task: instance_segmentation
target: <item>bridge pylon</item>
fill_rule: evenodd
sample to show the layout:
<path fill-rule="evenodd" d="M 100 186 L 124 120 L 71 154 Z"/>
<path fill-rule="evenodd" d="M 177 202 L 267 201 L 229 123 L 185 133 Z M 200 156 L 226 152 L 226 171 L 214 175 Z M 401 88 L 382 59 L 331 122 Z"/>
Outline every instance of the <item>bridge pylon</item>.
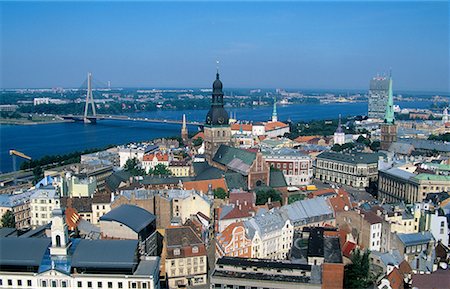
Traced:
<path fill-rule="evenodd" d="M 96 114 L 95 105 L 92 92 L 92 73 L 88 72 L 87 79 L 87 89 L 85 107 L 84 113 L 84 117 L 83 119 L 84 123 L 90 123 L 95 122 L 96 118 Z M 88 117 L 89 104 L 92 108 L 92 116 Z"/>

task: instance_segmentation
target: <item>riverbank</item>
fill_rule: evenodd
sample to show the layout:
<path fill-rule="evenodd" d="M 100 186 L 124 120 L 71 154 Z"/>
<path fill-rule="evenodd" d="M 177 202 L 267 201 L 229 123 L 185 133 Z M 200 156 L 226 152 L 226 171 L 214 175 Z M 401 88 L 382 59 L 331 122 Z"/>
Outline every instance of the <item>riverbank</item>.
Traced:
<path fill-rule="evenodd" d="M 59 123 L 74 122 L 71 120 L 59 120 L 39 121 L 33 121 L 18 119 L 8 119 L 0 118 L 0 125 L 12 125 L 25 126 L 34 125 L 53 124 Z"/>

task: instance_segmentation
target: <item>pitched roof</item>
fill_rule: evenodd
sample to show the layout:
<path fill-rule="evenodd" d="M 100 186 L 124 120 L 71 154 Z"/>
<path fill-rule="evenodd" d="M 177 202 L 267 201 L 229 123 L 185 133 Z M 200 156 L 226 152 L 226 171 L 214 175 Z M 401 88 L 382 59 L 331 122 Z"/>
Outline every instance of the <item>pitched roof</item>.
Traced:
<path fill-rule="evenodd" d="M 404 286 L 403 281 L 403 277 L 400 271 L 395 266 L 386 278 L 389 280 L 391 288 L 394 289 L 403 289 Z"/>
<path fill-rule="evenodd" d="M 337 195 L 333 197 L 329 198 L 329 202 L 335 213 L 338 212 L 342 212 L 351 208 L 352 207 L 349 196 L 347 192 L 341 189 L 340 188 Z"/>
<path fill-rule="evenodd" d="M 78 213 L 85 213 L 92 212 L 92 204 L 93 198 L 89 197 L 60 197 L 61 207 L 66 208 L 70 207 L 75 209 Z"/>
<path fill-rule="evenodd" d="M 52 239 L 48 238 L 23 238 L 8 237 L 4 238 L 0 238 L 0 266 L 38 266 L 40 265 L 45 253 L 50 245 Z"/>
<path fill-rule="evenodd" d="M 127 226 L 137 233 L 138 233 L 146 227 L 156 219 L 156 217 L 145 209 L 132 205 L 124 204 L 112 210 L 106 214 L 100 217 L 100 221 L 115 221 L 123 224 Z"/>
<path fill-rule="evenodd" d="M 213 189 L 222 188 L 226 190 L 227 192 L 228 188 L 224 178 L 219 178 L 221 179 L 200 180 L 196 181 L 188 181 L 183 183 L 183 185 L 184 189 L 188 190 L 192 190 L 201 191 L 205 193 L 209 191 L 209 185 L 211 185 Z"/>
<path fill-rule="evenodd" d="M 360 152 L 352 153 L 342 153 L 326 151 L 327 152 L 323 152 L 316 157 L 318 158 L 325 159 L 343 162 L 346 163 L 378 163 L 379 157 L 382 154 L 378 153 L 364 153 Z"/>
<path fill-rule="evenodd" d="M 289 127 L 289 125 L 279 121 L 275 121 L 277 122 L 269 122 L 265 125 L 265 129 L 266 133 L 268 131 L 279 129 L 282 128 Z"/>
<path fill-rule="evenodd" d="M 205 132 L 201 131 L 199 132 L 195 135 L 192 137 L 192 140 L 199 138 L 205 139 L 204 133 Z"/>
<path fill-rule="evenodd" d="M 413 274 L 412 277 L 412 286 L 414 289 L 414 287 L 422 289 L 441 289 L 447 288 L 450 283 L 450 275 L 448 270 L 438 270 L 430 274 Z"/>
<path fill-rule="evenodd" d="M 160 162 L 167 162 L 169 159 L 169 155 L 167 154 L 165 154 L 158 152 L 155 153 L 146 155 L 143 156 L 143 161 L 153 161 L 153 160 L 156 156 L 156 159 Z"/>
<path fill-rule="evenodd" d="M 249 186 L 248 185 L 246 177 L 241 174 L 236 172 L 229 171 L 225 173 L 225 180 L 229 189 L 245 189 Z"/>
<path fill-rule="evenodd" d="M 252 124 L 243 124 L 235 123 L 231 125 L 231 130 L 237 130 L 237 131 L 241 130 L 241 127 L 243 131 L 252 131 Z"/>
<path fill-rule="evenodd" d="M 320 138 L 320 136 L 316 136 L 318 135 L 314 136 L 300 136 L 294 139 L 295 142 L 302 143 L 306 143 L 311 140 L 316 138 Z"/>
<path fill-rule="evenodd" d="M 221 245 L 227 245 L 231 242 L 233 235 L 233 230 L 237 227 L 241 227 L 245 230 L 244 224 L 241 220 L 240 222 L 234 222 L 232 223 L 223 230 L 217 237 L 217 242 Z"/>
<path fill-rule="evenodd" d="M 236 171 L 240 173 L 248 173 L 249 170 L 256 157 L 256 153 L 245 150 L 232 147 L 224 145 L 220 145 L 220 146 L 213 158 L 213 161 L 221 164 L 228 167 L 230 169 Z"/>
<path fill-rule="evenodd" d="M 288 186 L 283 173 L 281 172 L 283 171 L 275 170 L 271 169 L 270 172 L 269 186 L 275 188 L 283 187 L 287 187 Z"/>
<path fill-rule="evenodd" d="M 382 222 L 382 218 L 375 213 L 371 211 L 365 211 L 362 213 L 365 220 L 372 225 L 375 224 L 381 223 Z"/>
<path fill-rule="evenodd" d="M 132 269 L 137 264 L 136 253 L 138 242 L 137 240 L 93 240 L 81 239 L 72 257 L 72 267 L 97 268 L 111 268 Z"/>
<path fill-rule="evenodd" d="M 105 179 L 106 185 L 111 191 L 114 191 L 119 187 L 120 183 L 125 182 L 131 177 L 131 174 L 129 172 L 125 171 L 117 171 L 112 174 Z"/>
<path fill-rule="evenodd" d="M 397 235 L 400 240 L 404 245 L 409 246 L 417 245 L 427 243 L 434 239 L 432 234 L 428 231 L 424 232 L 415 233 L 403 234 L 397 234 Z"/>
<path fill-rule="evenodd" d="M 172 227 L 165 230 L 165 238 L 167 250 L 167 258 L 182 258 L 196 256 L 202 256 L 207 254 L 205 246 L 203 242 L 200 238 L 191 227 L 187 226 L 181 226 L 179 227 Z M 174 249 L 180 249 L 180 255 L 174 255 Z M 198 252 L 194 252 L 193 249 L 194 246 L 198 248 Z"/>

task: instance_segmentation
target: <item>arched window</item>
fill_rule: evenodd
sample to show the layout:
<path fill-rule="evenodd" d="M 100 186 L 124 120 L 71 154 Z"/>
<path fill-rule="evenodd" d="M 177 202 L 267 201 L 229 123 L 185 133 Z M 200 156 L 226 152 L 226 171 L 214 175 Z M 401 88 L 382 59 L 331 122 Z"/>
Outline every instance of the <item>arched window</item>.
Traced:
<path fill-rule="evenodd" d="M 61 246 L 61 239 L 60 235 L 57 235 L 56 238 L 56 246 L 59 247 Z"/>

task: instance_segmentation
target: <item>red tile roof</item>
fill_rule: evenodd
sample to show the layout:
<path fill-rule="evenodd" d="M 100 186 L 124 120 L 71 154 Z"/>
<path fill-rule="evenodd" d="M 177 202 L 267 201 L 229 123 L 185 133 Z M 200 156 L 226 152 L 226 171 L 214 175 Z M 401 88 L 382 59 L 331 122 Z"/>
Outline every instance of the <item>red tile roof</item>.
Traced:
<path fill-rule="evenodd" d="M 245 131 L 250 131 L 251 133 L 252 129 L 252 125 L 250 124 L 241 124 L 235 123 L 231 125 L 231 130 L 238 131 L 240 131 L 242 126 L 242 130 Z"/>
<path fill-rule="evenodd" d="M 387 277 L 388 281 L 389 280 L 391 288 L 394 289 L 403 289 L 404 287 L 403 275 L 400 272 L 395 266 L 394 268 L 389 274 Z"/>
<path fill-rule="evenodd" d="M 224 190 L 228 191 L 228 187 L 227 186 L 224 178 L 220 178 L 222 179 L 214 179 L 206 180 L 192 181 L 184 182 L 183 185 L 184 189 L 188 190 L 192 190 L 193 189 L 197 191 L 201 191 L 204 193 L 208 192 L 210 183 L 212 187 L 212 189 L 221 188 L 226 189 Z"/>
<path fill-rule="evenodd" d="M 282 122 L 276 121 L 278 122 L 268 122 L 265 126 L 265 130 L 268 131 L 269 131 L 282 128 L 288 127 L 289 125 Z"/>
<path fill-rule="evenodd" d="M 157 160 L 161 162 L 162 161 L 168 161 L 169 159 L 169 155 L 167 154 L 157 153 L 153 153 L 155 154 L 144 155 L 143 160 L 144 161 L 153 161 L 153 160 L 156 155 Z"/>
<path fill-rule="evenodd" d="M 345 257 L 350 258 L 352 252 L 357 246 L 356 244 L 350 241 L 347 241 L 342 248 L 342 252 Z"/>
<path fill-rule="evenodd" d="M 363 215 L 365 220 L 371 224 L 371 225 L 380 223 L 382 222 L 382 218 L 376 214 L 370 211 L 366 211 L 362 212 Z"/>
<path fill-rule="evenodd" d="M 306 143 L 311 140 L 317 138 L 321 136 L 300 136 L 293 140 L 296 142 L 301 143 Z"/>
<path fill-rule="evenodd" d="M 200 131 L 202 132 L 199 132 L 195 135 L 192 137 L 192 140 L 199 138 L 205 139 L 204 132 Z"/>

